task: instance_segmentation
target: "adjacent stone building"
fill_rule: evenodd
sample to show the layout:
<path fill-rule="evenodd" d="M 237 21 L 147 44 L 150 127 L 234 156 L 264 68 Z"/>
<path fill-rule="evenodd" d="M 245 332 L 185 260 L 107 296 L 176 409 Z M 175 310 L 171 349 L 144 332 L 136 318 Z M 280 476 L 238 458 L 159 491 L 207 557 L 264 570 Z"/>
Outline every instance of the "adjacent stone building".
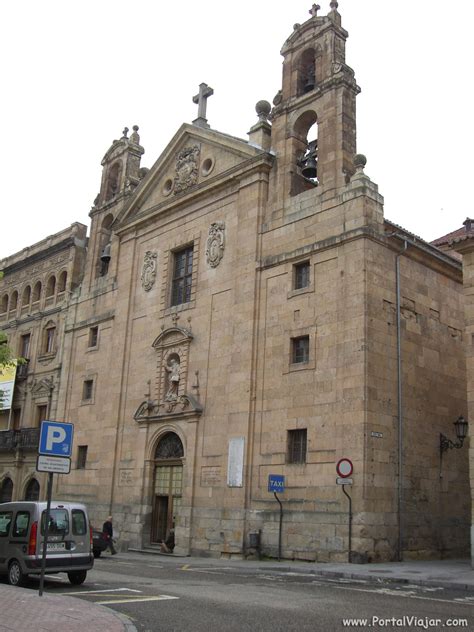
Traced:
<path fill-rule="evenodd" d="M 198 119 L 182 125 L 150 170 L 141 167 L 142 148 L 137 126 L 114 142 L 103 158 L 101 188 L 92 208 L 87 254 L 77 242 L 69 256 L 71 291 L 61 315 L 61 339 L 51 417 L 75 423 L 75 456 L 71 475 L 57 476 L 55 496 L 86 501 L 97 524 L 112 511 L 122 547 L 142 548 L 160 542 L 174 525 L 177 552 L 216 556 L 243 555 L 255 544 L 268 556 L 278 553 L 280 506 L 268 487 L 269 475 L 285 476 L 281 548 L 284 557 L 315 560 L 347 560 L 349 555 L 348 500 L 337 480 L 336 465 L 342 457 L 353 461 L 352 485 L 343 488 L 352 498 L 351 548 L 353 561 L 458 555 L 468 551 L 470 506 L 467 450 L 440 451 L 440 433 L 451 435 L 452 422 L 461 414 L 467 415 L 462 265 L 459 260 L 383 218 L 383 197 L 365 172 L 365 157 L 356 153 L 356 97 L 360 90 L 345 57 L 346 37 L 336 1 L 327 16 L 318 16 L 314 6 L 309 20 L 296 27 L 283 46 L 283 82 L 272 103 L 257 102 L 257 120 L 246 141 L 214 130 L 206 120 L 206 101 L 213 89 L 202 83 L 197 97 Z M 18 332 L 27 325 L 21 314 L 10 317 L 13 256 L 2 263 L 6 273 L 1 288 L 7 307 L 0 322 L 20 354 Z M 17 498 L 24 494 L 23 479 L 14 473 L 14 452 L 0 448 L 0 478 L 18 481 Z M 37 423 L 32 417 L 18 427 Z"/>

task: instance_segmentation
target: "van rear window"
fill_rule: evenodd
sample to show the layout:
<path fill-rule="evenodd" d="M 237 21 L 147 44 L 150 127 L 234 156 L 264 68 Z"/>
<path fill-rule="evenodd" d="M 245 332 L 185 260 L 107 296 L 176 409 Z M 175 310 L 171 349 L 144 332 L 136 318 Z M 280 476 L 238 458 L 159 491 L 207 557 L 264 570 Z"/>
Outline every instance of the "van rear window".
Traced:
<path fill-rule="evenodd" d="M 12 511 L 0 511 L 0 537 L 4 537 L 8 536 L 11 522 L 12 520 Z"/>
<path fill-rule="evenodd" d="M 87 532 L 87 527 L 86 516 L 82 510 L 72 509 L 72 531 L 74 535 L 85 535 Z"/>
<path fill-rule="evenodd" d="M 68 513 L 66 509 L 50 509 L 49 528 L 49 534 L 53 535 L 56 534 L 64 535 L 69 533 L 69 522 Z M 42 511 L 41 528 L 41 534 L 44 535 L 45 523 L 46 515 L 46 511 Z"/>

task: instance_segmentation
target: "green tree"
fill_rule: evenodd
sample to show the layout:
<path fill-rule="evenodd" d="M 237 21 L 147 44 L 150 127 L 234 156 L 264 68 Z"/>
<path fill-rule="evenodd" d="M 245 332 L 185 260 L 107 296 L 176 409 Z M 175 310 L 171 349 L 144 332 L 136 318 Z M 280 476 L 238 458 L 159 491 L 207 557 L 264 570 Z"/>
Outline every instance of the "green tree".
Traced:
<path fill-rule="evenodd" d="M 7 344 L 8 340 L 6 334 L 2 331 L 0 331 L 0 365 L 7 366 L 12 364 L 14 359 L 13 357 L 13 353 L 11 349 Z"/>

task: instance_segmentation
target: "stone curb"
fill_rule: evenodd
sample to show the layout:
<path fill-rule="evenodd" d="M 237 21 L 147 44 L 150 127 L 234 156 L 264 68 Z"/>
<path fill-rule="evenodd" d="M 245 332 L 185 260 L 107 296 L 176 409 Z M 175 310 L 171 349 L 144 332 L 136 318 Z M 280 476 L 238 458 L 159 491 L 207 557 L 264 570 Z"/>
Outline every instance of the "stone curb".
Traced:
<path fill-rule="evenodd" d="M 264 570 L 276 572 L 292 572 L 296 574 L 311 574 L 317 577 L 336 579 L 351 579 L 371 581 L 387 583 L 394 583 L 408 585 L 434 587 L 439 587 L 447 589 L 453 589 L 474 592 L 474 585 L 464 583 L 455 581 L 419 578 L 409 578 L 397 576 L 382 576 L 346 571 L 328 571 L 312 569 L 306 569 L 302 570 L 294 567 L 258 567 L 259 572 Z"/>
<path fill-rule="evenodd" d="M 123 625 L 125 632 L 138 632 L 137 628 L 132 622 L 128 616 L 106 607 L 105 605 L 100 607 L 106 608 L 110 612 L 115 615 L 115 617 L 119 619 Z"/>

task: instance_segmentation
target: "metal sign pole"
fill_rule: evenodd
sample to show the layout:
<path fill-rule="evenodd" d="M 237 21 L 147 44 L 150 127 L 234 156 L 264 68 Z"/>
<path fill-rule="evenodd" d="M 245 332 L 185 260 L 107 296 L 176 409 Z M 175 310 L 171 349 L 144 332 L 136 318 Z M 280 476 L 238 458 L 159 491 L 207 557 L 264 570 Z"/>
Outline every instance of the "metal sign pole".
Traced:
<path fill-rule="evenodd" d="M 349 500 L 349 532 L 348 555 L 348 562 L 351 563 L 352 561 L 352 503 L 351 496 L 349 496 L 345 489 L 346 485 L 342 484 L 342 490 L 343 492 Z"/>
<path fill-rule="evenodd" d="M 42 556 L 40 580 L 39 592 L 39 596 L 43 596 L 44 579 L 46 564 L 47 547 L 47 543 L 49 531 L 49 523 L 51 502 L 52 492 L 53 474 L 51 471 L 48 475 L 47 498 L 47 505 L 45 518 L 44 535 Z M 41 532 L 41 516 L 40 516 L 37 534 L 38 539 Z"/>
<path fill-rule="evenodd" d="M 279 529 L 279 534 L 278 555 L 278 561 L 282 560 L 281 559 L 282 541 L 282 527 L 283 511 L 283 507 L 281 502 L 279 498 L 278 497 L 276 492 L 274 492 L 275 499 L 277 500 L 280 506 L 280 510 Z"/>

